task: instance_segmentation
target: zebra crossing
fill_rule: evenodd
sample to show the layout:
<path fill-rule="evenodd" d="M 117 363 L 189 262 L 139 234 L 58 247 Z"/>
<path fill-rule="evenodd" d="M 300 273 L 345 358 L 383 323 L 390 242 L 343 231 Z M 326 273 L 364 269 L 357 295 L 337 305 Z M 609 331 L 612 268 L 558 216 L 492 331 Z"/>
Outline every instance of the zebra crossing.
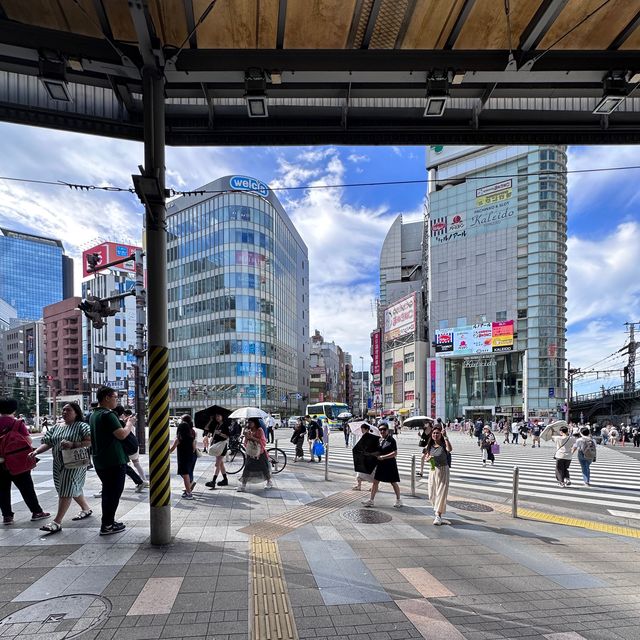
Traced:
<path fill-rule="evenodd" d="M 477 492 L 486 498 L 503 499 L 511 496 L 514 465 L 519 467 L 519 496 L 527 501 L 558 506 L 564 505 L 575 509 L 640 520 L 640 461 L 624 455 L 614 449 L 598 446 L 598 457 L 591 467 L 591 487 L 584 487 L 579 462 L 575 456 L 570 468 L 572 483 L 571 487 L 559 487 L 555 478 L 555 446 L 551 443 L 543 443 L 541 448 L 524 447 L 520 445 L 501 444 L 501 453 L 497 455 L 495 465 L 482 466 L 481 452 L 474 440 L 462 434 L 450 434 L 453 448 L 450 486 L 452 491 L 459 490 Z M 411 432 L 398 437 L 398 465 L 402 482 L 405 486 L 411 474 L 411 457 L 416 454 L 416 466 L 419 471 L 421 454 L 416 433 Z M 353 468 L 351 449 L 345 448 L 342 433 L 331 434 L 331 442 L 329 464 L 330 469 L 345 471 Z M 426 492 L 429 465 L 425 464 L 424 478 L 415 479 L 418 492 Z M 284 450 L 293 457 L 293 448 L 287 445 Z M 498 433 L 498 443 L 502 440 Z"/>

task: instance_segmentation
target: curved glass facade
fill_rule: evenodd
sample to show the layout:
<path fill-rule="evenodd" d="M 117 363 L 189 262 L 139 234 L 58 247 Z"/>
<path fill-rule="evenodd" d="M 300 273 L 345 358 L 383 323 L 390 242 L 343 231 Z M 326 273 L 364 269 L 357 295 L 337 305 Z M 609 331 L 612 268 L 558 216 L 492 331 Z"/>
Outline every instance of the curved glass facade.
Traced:
<path fill-rule="evenodd" d="M 221 194 L 181 197 L 168 206 L 168 308 L 170 359 L 170 399 L 172 411 L 196 410 L 215 403 L 230 407 L 259 406 L 268 411 L 296 410 L 308 393 L 308 262 L 307 249 L 276 197 L 257 180 L 226 176 L 202 188 Z"/>

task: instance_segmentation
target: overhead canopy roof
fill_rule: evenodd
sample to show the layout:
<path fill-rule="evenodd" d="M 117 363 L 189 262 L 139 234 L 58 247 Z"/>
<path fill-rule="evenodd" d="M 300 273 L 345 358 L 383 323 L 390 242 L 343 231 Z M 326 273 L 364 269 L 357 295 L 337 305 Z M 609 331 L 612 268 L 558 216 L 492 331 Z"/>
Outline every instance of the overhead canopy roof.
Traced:
<path fill-rule="evenodd" d="M 640 138 L 640 91 L 632 93 L 609 117 L 591 113 L 603 96 L 603 80 L 610 75 L 623 93 L 634 91 L 640 69 L 640 0 L 510 0 L 508 17 L 504 0 L 216 0 L 0 0 L 0 120 L 142 140 L 142 65 L 159 63 L 165 70 L 167 143 L 193 145 L 350 143 L 354 144 L 563 142 L 637 142 Z M 449 101 L 442 117 L 424 117 L 428 79 L 448 78 Z M 248 118 L 246 90 L 258 92 L 263 77 L 269 117 Z M 63 71 L 70 101 L 52 100 L 38 77 L 59 77 Z"/>

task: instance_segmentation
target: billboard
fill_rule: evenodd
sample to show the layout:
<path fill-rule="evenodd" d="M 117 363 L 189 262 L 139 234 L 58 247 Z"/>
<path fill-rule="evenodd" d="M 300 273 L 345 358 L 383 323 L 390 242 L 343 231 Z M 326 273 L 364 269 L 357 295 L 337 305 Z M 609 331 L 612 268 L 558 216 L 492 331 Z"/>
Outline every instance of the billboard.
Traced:
<path fill-rule="evenodd" d="M 382 362 L 382 330 L 377 330 L 371 333 L 371 343 L 372 365 L 372 369 L 373 383 L 377 385 L 381 384 Z"/>
<path fill-rule="evenodd" d="M 435 331 L 435 350 L 436 354 L 448 353 L 452 355 L 470 355 L 512 351 L 514 342 L 514 320 L 479 323 L 474 325 Z"/>
<path fill-rule="evenodd" d="M 456 211 L 436 218 L 431 219 L 430 234 L 432 243 L 443 244 L 464 238 L 473 237 L 485 233 L 509 227 L 517 224 L 517 208 L 515 199 L 512 178 L 490 183 L 472 190 L 468 190 L 461 192 L 467 194 L 467 204 L 459 206 Z M 467 185 L 461 185 L 452 189 L 464 189 Z"/>
<path fill-rule="evenodd" d="M 417 313 L 416 294 L 413 293 L 408 296 L 394 303 L 385 309 L 384 316 L 384 338 L 385 342 L 405 335 L 414 333 L 417 322 Z"/>
<path fill-rule="evenodd" d="M 138 246 L 111 242 L 105 242 L 84 251 L 82 255 L 83 273 L 83 278 L 93 274 L 88 269 L 87 255 L 96 253 L 100 256 L 98 264 L 106 264 L 123 258 L 133 254 L 136 249 L 142 249 Z M 133 261 L 128 261 L 110 268 L 122 271 L 135 272 L 135 265 Z"/>

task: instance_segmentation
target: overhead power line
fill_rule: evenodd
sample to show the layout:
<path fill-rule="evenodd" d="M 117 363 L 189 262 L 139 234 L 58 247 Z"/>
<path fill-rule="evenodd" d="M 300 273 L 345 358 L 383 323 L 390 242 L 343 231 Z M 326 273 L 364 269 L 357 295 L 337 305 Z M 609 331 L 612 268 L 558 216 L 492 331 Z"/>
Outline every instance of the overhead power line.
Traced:
<path fill-rule="evenodd" d="M 507 174 L 472 176 L 465 176 L 463 181 L 469 181 L 532 177 L 550 178 L 562 175 L 583 174 L 617 171 L 640 170 L 640 165 L 630 165 L 615 167 L 604 167 L 558 171 L 548 170 L 529 173 Z M 423 178 L 423 179 L 379 181 L 333 184 L 310 185 L 279 187 L 269 187 L 271 191 L 289 191 L 367 187 L 384 186 L 400 186 L 435 183 L 446 184 L 446 180 Z M 129 187 L 76 183 L 60 180 L 45 180 L 7 176 L 0 176 L 0 180 L 65 187 L 80 191 L 98 191 L 135 193 L 135 188 Z M 189 190 L 182 190 L 167 188 L 168 197 L 212 194 L 216 195 L 233 192 L 233 190 L 209 190 L 205 189 Z"/>

